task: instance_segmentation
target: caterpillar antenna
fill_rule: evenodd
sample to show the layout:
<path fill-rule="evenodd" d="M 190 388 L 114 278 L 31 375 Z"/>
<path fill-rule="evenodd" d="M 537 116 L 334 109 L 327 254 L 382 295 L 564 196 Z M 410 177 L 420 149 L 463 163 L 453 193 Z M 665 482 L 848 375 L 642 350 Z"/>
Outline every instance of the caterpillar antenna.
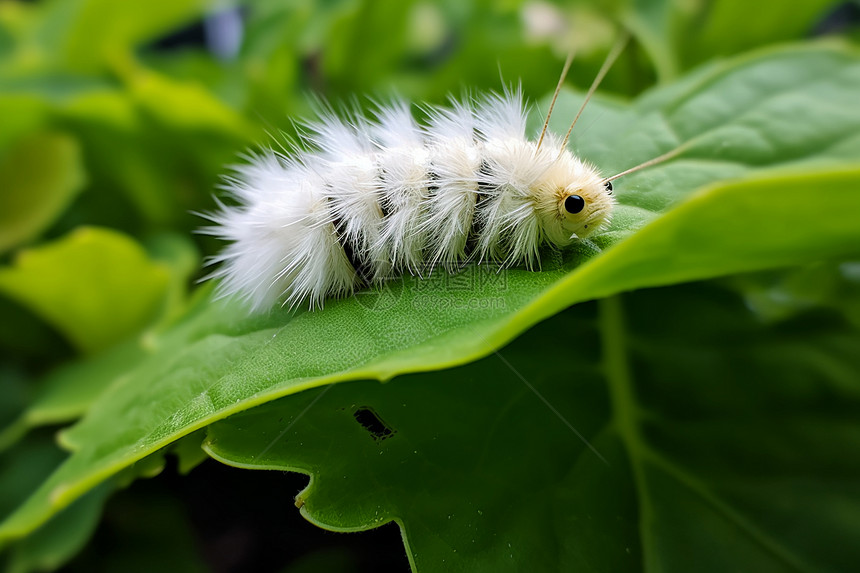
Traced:
<path fill-rule="evenodd" d="M 674 149 L 657 157 L 651 159 L 605 179 L 604 181 L 609 182 L 627 175 L 673 158 L 684 152 L 689 146 L 682 144 Z"/>
<path fill-rule="evenodd" d="M 607 56 L 590 87 L 581 106 L 569 128 L 561 146 L 562 149 L 565 149 L 569 140 L 573 129 L 589 101 L 607 73 L 625 46 L 629 39 L 629 34 L 625 32 L 617 41 Z"/>
<path fill-rule="evenodd" d="M 548 126 L 553 110 L 555 104 L 561 88 L 571 65 L 575 55 L 575 49 L 572 49 L 569 53 L 566 60 L 557 85 L 549 107 L 547 115 L 536 147 L 535 154 L 539 151 L 543 140 L 546 134 Z"/>

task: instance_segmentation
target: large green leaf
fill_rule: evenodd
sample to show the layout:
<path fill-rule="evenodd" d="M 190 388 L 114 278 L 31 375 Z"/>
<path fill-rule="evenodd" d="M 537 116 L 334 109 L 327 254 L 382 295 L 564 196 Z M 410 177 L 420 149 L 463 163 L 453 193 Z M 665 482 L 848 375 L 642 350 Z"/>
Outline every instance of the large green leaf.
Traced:
<path fill-rule="evenodd" d="M 98 524 L 103 504 L 106 498 L 114 489 L 105 483 L 91 490 L 56 515 L 46 524 L 14 547 L 9 556 L 9 562 L 5 573 L 28 573 L 32 571 L 53 571 L 81 550 L 95 530 Z"/>
<path fill-rule="evenodd" d="M 120 81 L 84 76 L 57 76 L 43 73 L 13 78 L 0 78 L 0 111 L 8 112 L 14 121 L 0 129 L 0 143 L 41 122 L 52 124 L 73 135 L 80 144 L 85 158 L 89 185 L 69 218 L 72 222 L 133 229 L 140 219 L 159 229 L 170 226 L 188 231 L 198 222 L 188 211 L 211 207 L 211 191 L 224 164 L 234 159 L 239 152 L 263 132 L 196 83 L 185 79 L 172 80 L 150 70 L 135 67 L 124 74 Z"/>
<path fill-rule="evenodd" d="M 30 308 L 58 329 L 82 350 L 90 352 L 104 348 L 140 330 L 154 319 L 166 296 L 169 274 L 165 266 L 149 259 L 145 251 L 129 237 L 115 231 L 95 228 L 83 228 L 58 241 L 19 253 L 14 266 L 0 268 L 0 293 Z"/>
<path fill-rule="evenodd" d="M 300 1 L 260 0 L 249 6 L 247 36 L 241 59 L 247 78 L 242 88 L 250 92 L 252 111 L 265 110 L 266 121 L 292 130 L 282 110 L 299 117 L 310 111 L 302 91 L 309 86 L 334 101 L 344 101 L 362 94 L 385 97 L 392 93 L 438 103 L 445 101 L 452 93 L 461 93 L 467 77 L 469 90 L 498 89 L 500 71 L 507 82 L 518 81 L 528 93 L 542 93 L 552 88 L 572 41 L 579 47 L 576 63 L 570 70 L 569 84 L 586 87 L 592 80 L 617 34 L 615 16 L 621 3 L 580 0 L 556 7 L 547 2 L 476 0 L 440 0 L 432 3 L 420 0 L 377 0 L 372 2 L 340 0 L 314 4 Z M 628 94 L 638 93 L 651 83 L 650 66 L 632 51 L 622 54 L 617 68 L 602 85 L 608 90 Z M 367 42 L 367 38 L 385 36 L 386 42 Z"/>
<path fill-rule="evenodd" d="M 631 106 L 594 105 L 581 123 L 590 126 L 588 137 L 576 138 L 577 151 L 611 173 L 687 141 L 689 148 L 679 159 L 626 178 L 618 187 L 619 210 L 610 231 L 555 258 L 547 253 L 541 273 L 513 270 L 500 274 L 471 266 L 455 278 L 440 273 L 428 280 L 408 278 L 381 291 L 329 303 L 323 312 L 291 314 L 278 309 L 265 316 L 250 317 L 234 302 L 202 304 L 175 328 L 148 340 L 153 354 L 110 387 L 91 408 L 84 420 L 63 436 L 74 455 L 0 528 L 0 540 L 22 536 L 103 479 L 184 435 L 234 413 L 301 390 L 346 380 L 374 378 L 386 380 L 400 373 L 443 368 L 483 357 L 531 326 L 574 303 L 644 286 L 674 283 L 744 271 L 860 254 L 860 192 L 860 112 L 854 99 L 860 85 L 860 59 L 853 53 L 836 47 L 784 49 L 717 65 L 643 97 Z M 560 125 L 573 116 L 581 99 L 568 94 L 558 103 L 556 117 Z"/>
<path fill-rule="evenodd" d="M 0 458 L 0 517 L 5 518 L 15 510 L 20 501 L 30 495 L 36 488 L 38 483 L 48 477 L 53 470 L 59 465 L 66 456 L 64 452 L 58 448 L 50 436 L 35 432 L 14 446 Z"/>
<path fill-rule="evenodd" d="M 196 535 L 197 531 L 188 516 L 189 509 L 185 499 L 175 499 L 175 493 L 166 488 L 152 488 L 153 484 L 137 482 L 128 489 L 117 493 L 106 506 L 102 523 L 93 540 L 87 548 L 63 569 L 64 573 L 102 571 L 131 571 L 148 572 L 159 571 L 189 573 L 205 573 L 214 570 L 199 556 L 201 539 Z M 234 550 L 232 545 L 225 553 L 231 557 Z"/>
<path fill-rule="evenodd" d="M 0 568 L 6 573 L 26 573 L 32 571 L 53 571 L 70 559 L 86 544 L 98 525 L 105 499 L 116 489 L 124 487 L 138 478 L 156 476 L 164 469 L 164 455 L 153 455 L 125 470 L 116 478 L 104 482 L 55 515 L 32 534 L 14 545 L 0 562 Z M 33 432 L 0 458 L 0 515 L 5 515 L 43 479 L 66 455 L 56 445 L 51 431 Z M 178 530 L 167 533 L 165 523 L 158 519 L 151 521 L 144 520 L 138 527 L 138 536 L 126 534 L 134 541 L 150 527 L 157 526 L 166 538 L 173 538 L 178 543 L 173 549 L 188 553 L 190 545 L 180 532 L 187 531 L 187 526 L 172 516 L 165 516 Z M 200 447 L 201 436 L 193 435 L 178 441 L 172 449 L 179 456 L 179 466 L 184 473 L 203 453 Z M 141 508 L 124 508 L 129 521 L 136 523 L 141 516 L 130 518 L 133 513 L 141 514 Z M 109 545 L 116 550 L 118 545 L 127 550 L 129 545 L 124 538 L 120 544 L 114 538 Z M 114 535 L 129 524 L 112 527 Z M 178 556 L 168 552 L 170 558 L 182 561 Z M 145 562 L 141 555 L 137 555 L 137 563 Z M 148 544 L 150 550 L 161 543 Z M 153 510 L 158 504 L 147 503 Z M 189 446 L 196 443 L 196 453 Z"/>
<path fill-rule="evenodd" d="M 841 4 L 833 0 L 807 0 L 796 5 L 795 9 L 786 12 L 784 3 L 777 0 L 768 0 L 758 3 L 755 19 L 749 17 L 749 5 L 742 0 L 711 0 L 702 4 L 699 12 L 689 11 L 685 15 L 681 9 L 672 23 L 675 52 L 686 67 L 719 55 L 728 55 L 742 52 L 769 43 L 782 42 L 802 39 L 815 32 L 817 25 Z"/>
<path fill-rule="evenodd" d="M 860 403 L 860 331 L 837 314 L 808 311 L 765 326 L 738 295 L 712 285 L 697 284 L 647 291 L 578 306 L 534 328 L 506 348 L 474 364 L 440 373 L 409 375 L 389 384 L 361 382 L 332 386 L 281 399 L 210 426 L 207 450 L 218 459 L 243 468 L 293 470 L 311 475 L 311 484 L 295 498 L 304 516 L 323 527 L 340 531 L 364 530 L 395 520 L 401 526 L 411 561 L 416 571 L 849 571 L 860 559 L 857 533 L 860 529 L 860 422 L 855 415 Z M 841 280 L 860 302 L 860 282 L 850 282 Z"/>
<path fill-rule="evenodd" d="M 127 65 L 135 49 L 143 43 L 166 35 L 204 13 L 209 3 L 203 0 L 154 0 L 145 4 L 138 2 L 114 2 L 110 0 L 51 0 L 32 6 L 0 5 L 0 13 L 15 41 L 0 71 L 13 74 L 25 73 L 35 68 L 52 68 L 56 70 L 92 73 Z"/>
<path fill-rule="evenodd" d="M 100 352 L 83 360 L 62 365 L 42 379 L 23 413 L 19 404 L 9 396 L 9 404 L 3 404 L 12 412 L 13 407 L 17 419 L 10 425 L 0 424 L 0 452 L 6 448 L 30 428 L 41 425 L 62 423 L 79 418 L 115 378 L 122 376 L 152 352 L 148 341 L 152 333 L 164 328 L 187 310 L 188 278 L 198 270 L 199 256 L 194 247 L 184 236 L 172 234 L 159 234 L 149 238 L 144 246 L 152 262 L 135 269 L 133 273 L 140 273 L 139 279 L 146 281 L 151 273 L 161 276 L 166 270 L 168 277 L 163 289 L 145 295 L 160 294 L 157 314 L 152 327 L 137 336 L 119 343 L 108 352 Z M 128 332 L 111 331 L 118 337 L 133 333 L 148 324 L 130 324 Z M 20 335 L 22 324 L 8 325 Z M 107 250 L 101 250 L 100 257 L 107 257 Z M 126 238 L 120 238 L 122 244 L 128 243 Z M 17 317 L 10 314 L 9 319 L 14 321 Z M 1 411 L 7 419 L 11 414 Z M 125 254 L 137 253 L 136 249 Z M 142 298 L 142 292 L 136 295 Z"/>
<path fill-rule="evenodd" d="M 33 239 L 53 222 L 81 190 L 86 180 L 79 146 L 76 140 L 64 134 L 54 133 L 39 133 L 20 140 L 0 154 L 0 180 L 4 181 L 0 198 L 0 253 L 23 242 Z"/>
<path fill-rule="evenodd" d="M 18 545 L 8 556 L 8 562 L 0 561 L 0 567 L 6 573 L 25 573 L 32 570 L 50 570 L 80 549 L 98 522 L 101 502 L 110 488 L 103 485 L 91 491 L 58 514 L 44 527 Z M 44 431 L 32 434 L 4 454 L 0 461 L 0 516 L 8 515 L 20 501 L 32 492 L 40 481 L 46 478 L 66 455 L 56 445 L 50 432 Z"/>
<path fill-rule="evenodd" d="M 832 0 L 809 0 L 796 4 L 792 10 L 785 10 L 785 4 L 777 0 L 764 0 L 757 3 L 755 17 L 749 17 L 749 4 L 741 0 L 706 0 L 694 3 L 680 2 L 673 0 L 632 0 L 621 11 L 622 17 L 648 52 L 662 80 L 671 80 L 682 70 L 717 57 L 730 55 L 775 43 L 801 40 L 814 32 L 817 24 L 840 4 Z"/>

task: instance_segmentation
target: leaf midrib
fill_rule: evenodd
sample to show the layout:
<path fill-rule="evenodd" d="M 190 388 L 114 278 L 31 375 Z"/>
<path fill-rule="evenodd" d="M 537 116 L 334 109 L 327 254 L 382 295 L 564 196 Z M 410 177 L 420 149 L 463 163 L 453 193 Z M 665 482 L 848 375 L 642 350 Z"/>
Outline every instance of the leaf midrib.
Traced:
<path fill-rule="evenodd" d="M 643 438 L 638 422 L 640 417 L 633 387 L 634 383 L 628 359 L 626 339 L 626 326 L 620 294 L 599 300 L 599 325 L 604 351 L 603 359 L 610 397 L 611 420 L 627 453 L 639 504 L 639 532 L 645 570 L 660 570 L 653 537 L 654 513 L 646 482 L 644 467 L 649 462 L 658 467 L 725 519 L 739 528 L 755 543 L 788 567 L 797 571 L 807 571 L 811 568 L 798 556 L 747 519 L 743 515 L 721 499 L 704 484 L 649 446 Z"/>

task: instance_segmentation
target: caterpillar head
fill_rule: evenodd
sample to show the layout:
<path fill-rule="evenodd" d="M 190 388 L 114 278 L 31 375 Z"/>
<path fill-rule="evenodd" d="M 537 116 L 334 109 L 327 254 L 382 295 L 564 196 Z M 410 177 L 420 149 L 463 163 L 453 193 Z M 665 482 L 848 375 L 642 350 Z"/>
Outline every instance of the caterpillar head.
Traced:
<path fill-rule="evenodd" d="M 581 162 L 565 152 L 555 166 L 546 172 L 540 184 L 541 189 L 536 193 L 537 201 L 536 207 L 546 237 L 551 243 L 562 246 L 587 237 L 600 230 L 609 222 L 614 202 L 611 182 L 601 177 L 594 168 Z"/>
<path fill-rule="evenodd" d="M 609 221 L 613 204 L 612 195 L 612 184 L 608 181 L 601 181 L 596 184 L 586 185 L 570 185 L 557 193 L 557 210 L 562 233 L 570 239 L 583 238 L 587 237 L 602 227 Z"/>

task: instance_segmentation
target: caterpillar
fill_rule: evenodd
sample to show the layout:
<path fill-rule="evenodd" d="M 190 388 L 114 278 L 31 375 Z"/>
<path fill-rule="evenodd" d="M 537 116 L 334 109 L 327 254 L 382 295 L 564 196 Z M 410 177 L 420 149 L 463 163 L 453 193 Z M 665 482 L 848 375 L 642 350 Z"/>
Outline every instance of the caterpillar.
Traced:
<path fill-rule="evenodd" d="M 623 45 L 620 41 L 609 54 L 564 139 L 548 132 L 549 118 L 573 56 L 567 59 L 539 138 L 531 141 L 526 134 L 527 111 L 520 88 L 460 101 L 451 100 L 449 107 L 424 106 L 425 123 L 418 125 L 408 104 L 402 101 L 377 106 L 371 121 L 354 112 L 343 119 L 326 109 L 317 120 L 305 124 L 300 143 L 283 153 L 271 149 L 250 155 L 221 186 L 239 204 L 231 207 L 218 200 L 218 212 L 207 216 L 215 225 L 203 230 L 230 243 L 212 262 L 221 266 L 206 278 L 220 278 L 219 293 L 239 296 L 255 311 L 280 303 L 292 307 L 306 302 L 311 310 L 322 307 L 327 298 L 345 296 L 366 285 L 377 285 L 388 278 L 439 266 L 451 270 L 468 261 L 492 261 L 504 267 L 521 265 L 531 270 L 539 268 L 539 249 L 544 243 L 562 248 L 602 230 L 610 220 L 614 202 L 612 180 L 632 171 L 604 178 L 595 167 L 571 153 L 566 145 L 578 117 Z"/>

